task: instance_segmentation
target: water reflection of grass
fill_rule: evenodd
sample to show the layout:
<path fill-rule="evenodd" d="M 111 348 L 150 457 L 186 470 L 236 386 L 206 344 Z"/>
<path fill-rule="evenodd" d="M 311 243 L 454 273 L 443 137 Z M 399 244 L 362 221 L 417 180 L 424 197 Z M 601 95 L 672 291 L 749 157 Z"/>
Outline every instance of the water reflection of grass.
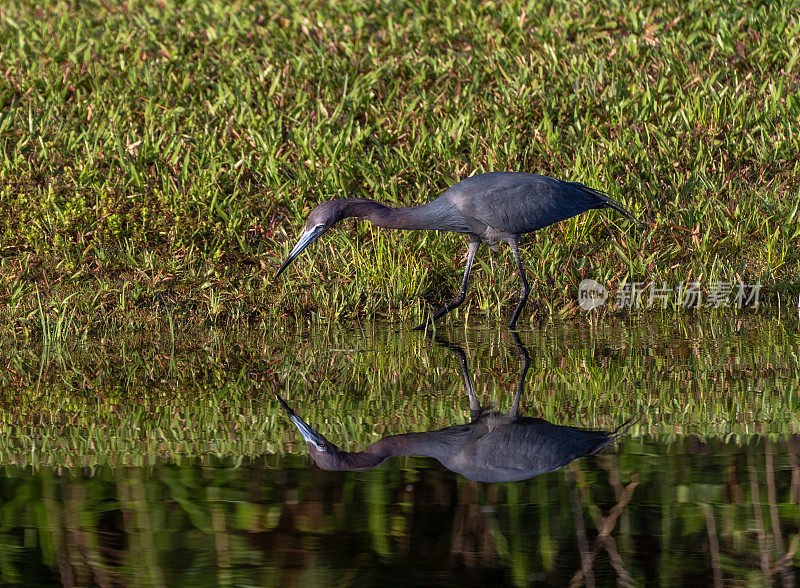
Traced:
<path fill-rule="evenodd" d="M 445 583 L 454 575 L 470 583 L 492 579 L 506 584 L 527 585 L 534 580 L 554 585 L 588 582 L 645 585 L 723 581 L 735 584 L 764 584 L 796 578 L 798 564 L 800 478 L 796 441 L 752 440 L 744 445 L 684 438 L 666 447 L 660 443 L 626 440 L 617 451 L 585 458 L 557 472 L 514 484 L 483 484 L 467 481 L 424 460 L 409 458 L 390 461 L 375 470 L 344 475 L 305 467 L 305 461 L 288 455 L 269 467 L 179 467 L 99 468 L 60 474 L 50 468 L 24 469 L 5 467 L 0 476 L 0 582 L 11 583 L 54 582 L 102 585 L 131 582 L 146 585 L 176 585 L 200 581 L 222 584 L 272 585 L 312 578 L 315 584 L 334 584 L 346 577 L 351 583 Z"/>
<path fill-rule="evenodd" d="M 78 345 L 33 349 L 2 347 L 0 447 L 5 463 L 69 465 L 108 463 L 141 463 L 176 459 L 180 456 L 258 456 L 267 453 L 304 452 L 299 440 L 279 411 L 271 392 L 278 389 L 304 418 L 345 449 L 361 448 L 385 434 L 432 429 L 464 421 L 469 409 L 456 358 L 447 350 L 414 333 L 400 333 L 383 330 L 349 331 L 330 328 L 284 333 L 279 341 L 260 331 L 228 332 L 213 330 L 183 333 L 167 327 L 154 333 L 118 334 Z M 667 439 L 683 434 L 725 438 L 742 444 L 754 433 L 782 436 L 800 429 L 799 373 L 796 333 L 781 323 L 757 318 L 741 322 L 706 317 L 690 323 L 651 322 L 550 323 L 521 336 L 533 359 L 522 404 L 527 414 L 541 416 L 556 423 L 612 428 L 639 411 L 644 417 L 630 435 Z M 509 407 L 519 367 L 514 345 L 503 332 L 451 333 L 466 346 L 478 396 L 505 410 Z"/>

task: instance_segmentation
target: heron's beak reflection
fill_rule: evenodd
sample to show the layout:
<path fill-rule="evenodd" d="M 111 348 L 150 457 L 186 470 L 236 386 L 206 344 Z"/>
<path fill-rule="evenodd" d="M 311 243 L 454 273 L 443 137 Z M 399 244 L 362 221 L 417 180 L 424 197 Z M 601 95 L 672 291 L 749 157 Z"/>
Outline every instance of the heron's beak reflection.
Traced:
<path fill-rule="evenodd" d="M 315 446 L 318 451 L 327 451 L 326 439 L 318 433 L 299 417 L 296 414 L 285 402 L 281 397 L 275 394 L 276 399 L 277 399 L 290 419 L 300 432 L 306 442 Z"/>
<path fill-rule="evenodd" d="M 277 279 L 290 263 L 309 245 L 314 241 L 323 233 L 325 229 L 323 225 L 318 225 L 309 230 L 305 230 L 287 258 L 280 267 L 276 273 L 274 279 Z"/>

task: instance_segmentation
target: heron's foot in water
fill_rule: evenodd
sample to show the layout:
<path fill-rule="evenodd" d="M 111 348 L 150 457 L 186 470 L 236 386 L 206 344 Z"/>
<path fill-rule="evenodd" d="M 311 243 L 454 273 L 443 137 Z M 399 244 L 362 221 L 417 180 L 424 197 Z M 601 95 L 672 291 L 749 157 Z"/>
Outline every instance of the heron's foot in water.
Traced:
<path fill-rule="evenodd" d="M 548 309 L 546 302 L 540 298 L 535 297 L 527 300 L 527 304 L 521 306 L 517 312 L 516 308 L 508 327 L 510 330 L 515 331 L 519 330 L 517 326 L 517 321 L 521 314 L 523 307 L 527 309 L 530 317 L 539 316 Z"/>
<path fill-rule="evenodd" d="M 422 330 L 429 324 L 434 324 L 439 319 L 448 313 L 457 308 L 465 301 L 465 292 L 461 291 L 456 298 L 451 301 L 434 314 L 432 316 L 428 316 L 421 324 L 417 326 L 414 330 Z"/>

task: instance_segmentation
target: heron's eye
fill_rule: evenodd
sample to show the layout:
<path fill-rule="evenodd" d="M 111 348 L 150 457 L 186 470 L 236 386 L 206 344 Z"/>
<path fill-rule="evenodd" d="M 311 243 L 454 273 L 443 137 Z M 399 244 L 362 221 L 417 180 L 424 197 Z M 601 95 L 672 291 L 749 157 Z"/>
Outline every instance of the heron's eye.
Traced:
<path fill-rule="evenodd" d="M 326 447 L 325 445 L 321 443 L 316 443 L 318 444 L 315 444 L 318 451 L 322 452 L 326 452 Z"/>

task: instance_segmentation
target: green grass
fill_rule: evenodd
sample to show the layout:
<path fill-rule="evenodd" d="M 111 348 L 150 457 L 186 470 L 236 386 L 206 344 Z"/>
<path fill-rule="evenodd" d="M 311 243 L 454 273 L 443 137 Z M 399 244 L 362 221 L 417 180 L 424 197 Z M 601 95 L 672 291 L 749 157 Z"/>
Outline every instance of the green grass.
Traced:
<path fill-rule="evenodd" d="M 325 199 L 364 195 L 396 206 L 426 202 L 463 177 L 489 170 L 530 171 L 583 182 L 610 192 L 646 223 L 639 230 L 612 211 L 592 212 L 532 236 L 524 254 L 540 314 L 574 313 L 577 283 L 589 276 L 616 288 L 621 280 L 762 282 L 765 304 L 796 304 L 800 266 L 800 167 L 798 152 L 800 22 L 792 3 L 771 2 L 744 6 L 695 0 L 688 3 L 409 3 L 129 2 L 125 8 L 99 3 L 5 3 L 0 16 L 0 335 L 24 341 L 63 332 L 74 338 L 108 328 L 155 327 L 169 313 L 181 324 L 267 324 L 282 317 L 419 319 L 428 302 L 441 303 L 458 288 L 465 245 L 461 236 L 379 231 L 351 220 L 306 253 L 277 284 L 271 278 L 313 205 Z M 490 258 L 482 251 L 468 305 L 460 312 L 508 317 L 518 283 L 507 251 Z"/>

